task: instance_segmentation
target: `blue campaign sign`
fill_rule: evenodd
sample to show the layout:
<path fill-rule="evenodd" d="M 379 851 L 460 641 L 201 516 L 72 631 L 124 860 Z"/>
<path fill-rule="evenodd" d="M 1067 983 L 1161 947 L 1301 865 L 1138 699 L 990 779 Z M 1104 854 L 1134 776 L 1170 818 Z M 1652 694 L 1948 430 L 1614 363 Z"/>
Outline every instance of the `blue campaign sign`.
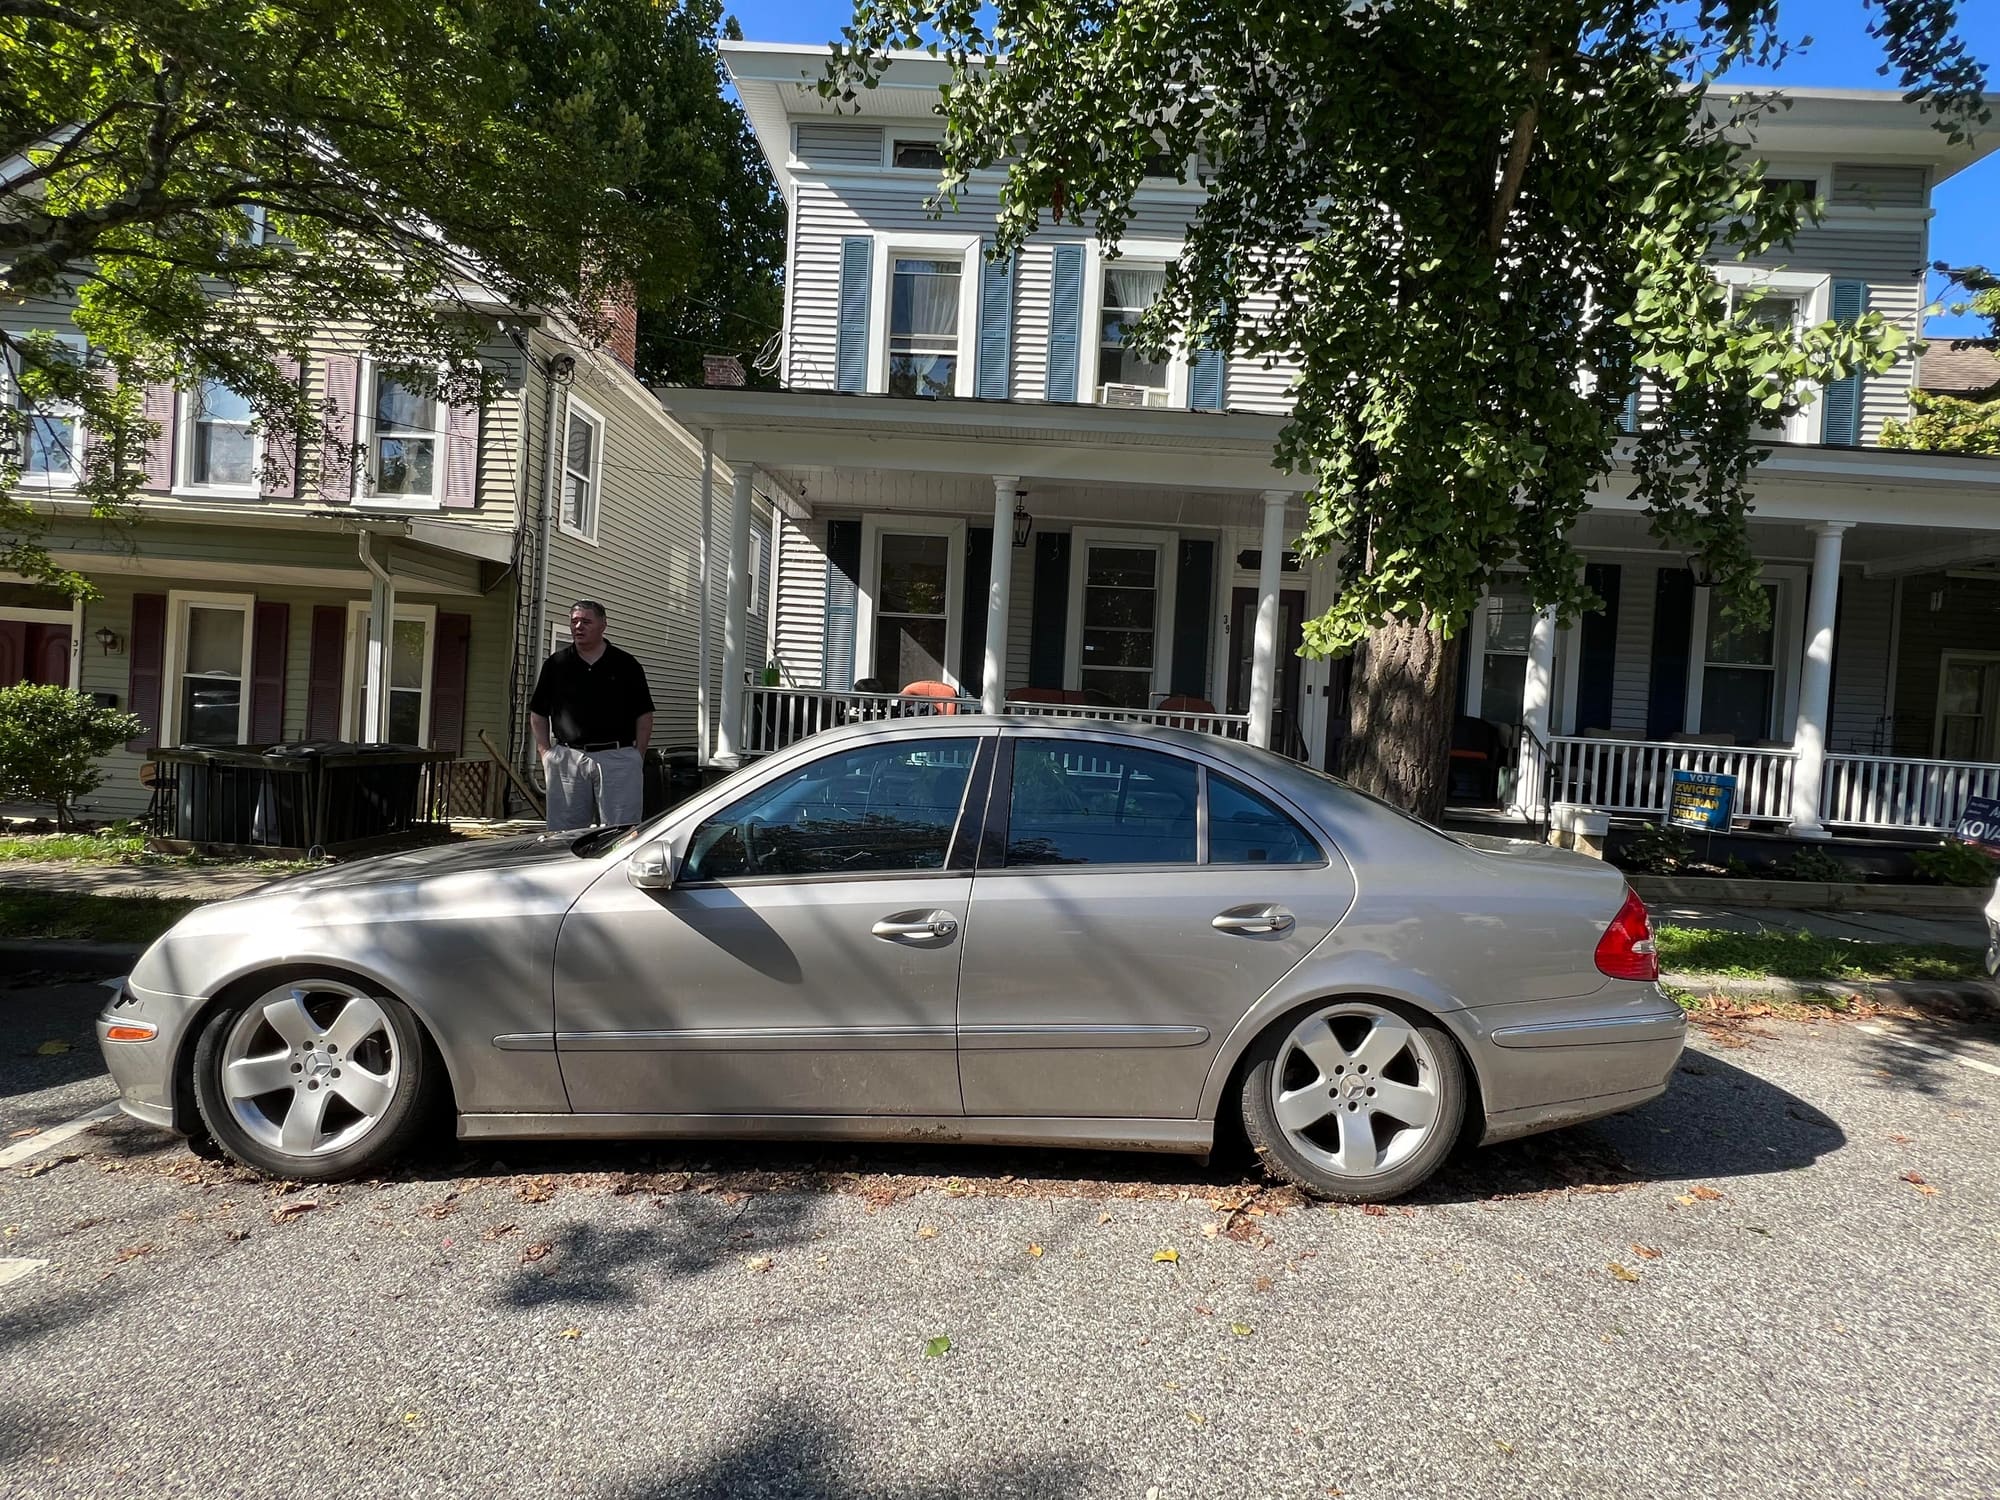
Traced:
<path fill-rule="evenodd" d="M 1968 797 L 1956 830 L 1956 836 L 1961 842 L 1977 847 L 1990 854 L 2000 856 L 2000 800 L 1990 798 Z"/>
<path fill-rule="evenodd" d="M 1710 832 L 1727 832 L 1730 828 L 1738 780 L 1732 775 L 1676 769 L 1670 773 L 1669 798 L 1666 821 L 1668 825 Z"/>

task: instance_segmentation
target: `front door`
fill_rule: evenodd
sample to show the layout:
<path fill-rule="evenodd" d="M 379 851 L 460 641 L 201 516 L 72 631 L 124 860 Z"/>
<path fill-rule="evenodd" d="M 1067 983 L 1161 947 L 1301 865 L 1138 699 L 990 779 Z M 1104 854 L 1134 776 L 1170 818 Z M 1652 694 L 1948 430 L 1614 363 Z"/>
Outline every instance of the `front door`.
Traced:
<path fill-rule="evenodd" d="M 1271 747 L 1296 758 L 1304 758 L 1305 748 L 1297 716 L 1300 693 L 1302 630 L 1306 595 L 1304 589 L 1281 589 L 1279 593 L 1279 659 L 1273 715 Z M 1240 586 L 1233 590 L 1230 624 L 1228 713 L 1243 714 L 1249 712 L 1250 684 L 1256 629 L 1258 590 Z"/>
<path fill-rule="evenodd" d="M 70 680 L 71 628 L 66 622 L 60 624 L 0 619 L 0 685 L 26 684 L 67 686 Z"/>
<path fill-rule="evenodd" d="M 1087 733 L 1010 733 L 996 770 L 960 977 L 960 1072 L 967 1115 L 1191 1118 L 1216 1051 L 1245 1011 L 1322 939 L 1350 905 L 1355 887 L 1345 865 L 1266 789 L 1187 756 Z"/>
<path fill-rule="evenodd" d="M 2000 759 L 2000 655 L 1947 651 L 1941 657 L 1938 713 L 1933 752 L 1941 758 L 1964 761 L 1989 761 Z"/>
<path fill-rule="evenodd" d="M 960 1115 L 954 1028 L 959 960 L 971 885 L 961 813 L 981 737 L 921 733 L 859 741 L 780 768 L 732 802 L 672 836 L 683 857 L 673 889 L 641 892 L 615 867 L 594 883 L 562 923 L 555 961 L 557 1052 L 573 1109 L 586 1113 Z"/>

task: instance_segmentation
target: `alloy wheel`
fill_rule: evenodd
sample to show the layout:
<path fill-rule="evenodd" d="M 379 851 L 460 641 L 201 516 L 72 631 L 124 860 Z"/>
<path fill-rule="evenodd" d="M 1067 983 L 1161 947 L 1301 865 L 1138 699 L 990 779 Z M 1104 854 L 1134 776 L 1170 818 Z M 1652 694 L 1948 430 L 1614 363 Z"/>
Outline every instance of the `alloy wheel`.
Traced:
<path fill-rule="evenodd" d="M 328 1156 L 364 1138 L 378 1124 L 396 1096 L 403 1062 L 393 1028 L 379 1001 L 357 988 L 333 979 L 317 979 L 269 991 L 241 1011 L 223 1044 L 219 1070 L 220 1091 L 236 1124 L 261 1145 L 292 1157 Z"/>
<path fill-rule="evenodd" d="M 1298 1022 L 1285 1039 L 1270 1074 L 1272 1111 L 1289 1144 L 1318 1169 L 1341 1178 L 1365 1178 L 1392 1170 L 1421 1150 L 1437 1128 L 1441 1102 L 1434 1040 L 1393 1011 L 1370 1002 L 1347 1002 L 1319 1009 Z"/>

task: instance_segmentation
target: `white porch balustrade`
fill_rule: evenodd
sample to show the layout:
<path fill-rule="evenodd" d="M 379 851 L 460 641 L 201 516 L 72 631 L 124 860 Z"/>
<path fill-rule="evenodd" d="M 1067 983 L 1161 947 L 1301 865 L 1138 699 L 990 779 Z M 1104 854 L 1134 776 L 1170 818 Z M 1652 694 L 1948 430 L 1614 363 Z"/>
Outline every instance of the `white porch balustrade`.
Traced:
<path fill-rule="evenodd" d="M 1251 739 L 1251 715 L 1193 711 L 1181 709 L 1133 709 L 1085 705 L 1073 705 L 1010 701 L 1004 706 L 1007 713 L 1078 719 L 1159 725 L 1245 741 Z"/>
<path fill-rule="evenodd" d="M 744 755 L 762 755 L 781 749 L 809 735 L 844 724 L 893 719 L 981 712 L 981 701 L 975 697 L 933 698 L 896 694 L 750 685 L 745 687 L 741 744 Z M 1006 702 L 1006 713 L 1070 719 L 1156 724 L 1238 740 L 1249 738 L 1249 715 L 1181 710 L 1146 710 L 1030 702 Z"/>
<path fill-rule="evenodd" d="M 1828 754 L 1822 820 L 1828 824 L 1870 828 L 1948 831 L 1956 827 L 1968 797 L 2000 798 L 2000 765 L 1871 755 Z"/>
<path fill-rule="evenodd" d="M 1658 816 L 1666 810 L 1672 771 L 1683 770 L 1730 775 L 1737 779 L 1736 817 L 1755 822 L 1788 822 L 1792 815 L 1791 792 L 1796 756 L 1786 748 L 1743 748 L 1665 741 L 1637 741 L 1561 736 L 1552 739 L 1548 797 L 1550 803 L 1572 803 L 1611 813 Z"/>

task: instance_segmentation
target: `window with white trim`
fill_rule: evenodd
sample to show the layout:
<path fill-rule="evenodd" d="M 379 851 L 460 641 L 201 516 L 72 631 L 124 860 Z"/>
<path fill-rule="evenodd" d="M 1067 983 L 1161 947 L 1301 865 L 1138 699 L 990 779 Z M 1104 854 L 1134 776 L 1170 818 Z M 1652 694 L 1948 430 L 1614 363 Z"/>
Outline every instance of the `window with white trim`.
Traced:
<path fill-rule="evenodd" d="M 1778 675 L 1776 647 L 1780 597 L 1778 584 L 1761 585 L 1768 606 L 1762 624 L 1750 624 L 1729 614 L 1723 593 L 1710 590 L 1703 661 L 1700 722 L 1703 733 L 1729 733 L 1738 745 L 1749 745 L 1771 736 L 1777 702 Z"/>
<path fill-rule="evenodd" d="M 46 489 L 74 487 L 82 477 L 81 430 L 78 410 L 68 402 L 38 402 L 22 389 L 19 376 L 23 359 L 21 353 L 9 347 L 0 365 L 0 385 L 4 385 L 7 419 L 21 450 L 21 482 Z M 85 357 L 87 346 L 79 334 L 55 333 L 53 342 L 65 346 L 78 361 Z M 10 339 L 24 341 L 34 336 L 26 331 L 9 330 Z"/>
<path fill-rule="evenodd" d="M 938 172 L 944 169 L 944 156 L 941 141 L 922 139 L 895 139 L 891 146 L 891 164 L 897 168 Z"/>
<path fill-rule="evenodd" d="M 367 431 L 366 482 L 369 497 L 411 500 L 433 500 L 440 491 L 443 424 L 433 382 L 411 374 L 374 367 L 370 371 L 365 412 Z"/>
<path fill-rule="evenodd" d="M 1129 346 L 1130 330 L 1163 292 L 1166 272 L 1165 264 L 1129 261 L 1121 258 L 1102 265 L 1098 346 L 1098 400 L 1109 406 L 1163 406 L 1170 403 L 1172 356 L 1154 362 Z"/>
<path fill-rule="evenodd" d="M 602 417 L 572 396 L 568 399 L 562 455 L 561 527 L 564 531 L 587 540 L 595 540 L 601 484 L 604 423 Z"/>
<path fill-rule="evenodd" d="M 242 744 L 247 738 L 254 596 L 179 592 L 170 592 L 166 687 L 168 697 L 161 720 L 170 728 L 162 743 L 213 746 Z"/>
<path fill-rule="evenodd" d="M 1084 692 L 1087 701 L 1101 706 L 1146 709 L 1169 691 L 1176 537 L 1170 533 L 1114 530 L 1094 531 L 1079 528 L 1072 532 L 1072 568 L 1067 641 L 1066 687 Z"/>
<path fill-rule="evenodd" d="M 1942 758 L 1964 761 L 1989 761 L 2000 755 L 2000 654 L 1946 650 L 1941 654 L 1938 703 L 1932 754 Z"/>
<path fill-rule="evenodd" d="M 961 356 L 960 337 L 965 265 L 959 257 L 897 254 L 892 259 L 890 298 L 888 395 L 948 398 L 956 393 Z"/>
<path fill-rule="evenodd" d="M 254 423 L 255 414 L 248 400 L 219 381 L 208 380 L 195 391 L 183 393 L 180 400 L 179 488 L 253 495 L 258 489 L 261 442 Z"/>
<path fill-rule="evenodd" d="M 1830 278 L 1826 276 L 1761 270 L 1733 266 L 1716 268 L 1716 274 L 1726 287 L 1730 312 L 1744 311 L 1755 324 L 1786 336 L 1794 343 L 1805 328 L 1822 322 L 1829 316 Z M 1801 444 L 1819 442 L 1823 401 L 1814 401 L 1789 417 L 1757 422 L 1753 430 L 1757 436 L 1772 441 Z"/>
<path fill-rule="evenodd" d="M 422 746 L 428 743 L 430 696 L 436 613 L 435 606 L 398 604 L 392 617 L 388 673 L 388 725 L 384 743 Z M 349 604 L 346 659 L 349 664 L 343 694 L 343 736 L 358 741 L 369 739 L 365 724 L 369 601 L 353 600 Z"/>
<path fill-rule="evenodd" d="M 861 589 L 856 621 L 855 672 L 858 680 L 875 682 L 881 691 L 895 692 L 917 681 L 940 681 L 957 688 L 966 523 L 919 517 L 898 517 L 891 523 L 871 516 L 864 521 Z"/>

